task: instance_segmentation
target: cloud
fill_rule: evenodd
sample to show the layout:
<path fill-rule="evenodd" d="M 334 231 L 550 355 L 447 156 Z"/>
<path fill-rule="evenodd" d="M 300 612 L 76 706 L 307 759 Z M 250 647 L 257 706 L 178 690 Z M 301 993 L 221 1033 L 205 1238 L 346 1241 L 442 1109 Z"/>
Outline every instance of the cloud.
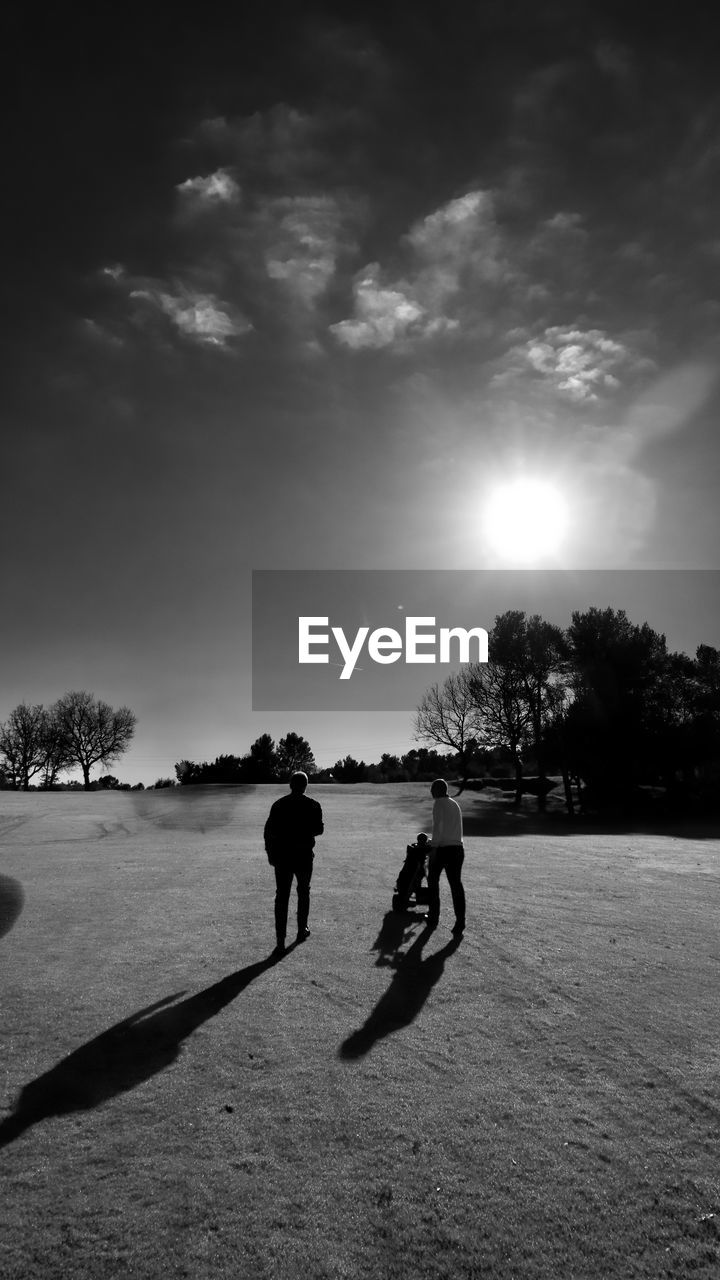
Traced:
<path fill-rule="evenodd" d="M 240 201 L 238 184 L 222 169 L 205 178 L 189 180 L 179 186 L 180 198 L 191 216 L 181 216 L 175 224 L 175 261 L 166 275 L 159 272 L 150 277 L 135 275 L 119 264 L 103 267 L 99 276 L 123 298 L 143 305 L 145 317 L 151 311 L 165 316 L 182 336 L 200 343 L 222 347 L 258 326 L 276 337 L 280 329 L 297 334 L 298 327 L 313 328 L 322 297 L 335 277 L 339 257 L 348 255 L 355 246 L 353 225 L 359 218 L 351 199 L 326 193 L 279 196 L 248 192 Z"/>
<path fill-rule="evenodd" d="M 427 342 L 428 338 L 447 334 L 495 344 L 519 325 L 528 325 L 527 345 L 512 348 L 497 381 L 540 373 L 569 399 L 585 400 L 618 387 L 617 370 L 630 356 L 601 330 L 551 326 L 553 312 L 575 310 L 595 297 L 588 283 L 590 238 L 581 213 L 563 208 L 518 232 L 517 221 L 504 225 L 497 210 L 504 207 L 504 192 L 473 188 L 415 221 L 398 243 L 396 272 L 375 261 L 354 277 L 352 314 L 329 328 L 336 340 L 355 349 Z M 537 325 L 540 336 L 530 338 Z"/>
<path fill-rule="evenodd" d="M 107 324 L 102 324 L 91 318 L 83 318 L 79 330 L 82 337 L 94 344 L 118 351 L 124 347 L 124 339 Z"/>
<path fill-rule="evenodd" d="M 244 183 L 247 179 L 252 183 L 260 176 L 288 181 L 317 168 L 325 162 L 321 141 L 325 125 L 324 119 L 280 102 L 267 109 L 248 116 L 228 118 L 221 116 L 205 119 L 197 125 L 188 141 L 199 151 L 216 158 L 222 158 L 224 165 L 241 173 Z"/>
<path fill-rule="evenodd" d="M 588 234 L 583 224 L 583 216 L 577 212 L 562 210 L 541 222 L 536 233 L 530 243 L 531 250 L 556 254 L 561 247 L 565 253 L 571 245 L 576 251 L 582 249 L 587 245 Z"/>
<path fill-rule="evenodd" d="M 206 176 L 199 176 L 187 179 L 176 187 L 180 197 L 182 213 L 196 215 L 219 205 L 237 203 L 240 198 L 240 187 L 230 172 L 224 168 L 220 168 Z"/>
<path fill-rule="evenodd" d="M 493 194 L 487 191 L 475 190 L 449 202 L 415 224 L 405 239 L 420 260 L 414 284 L 418 294 L 428 307 L 439 311 L 462 290 L 471 290 L 480 285 L 498 285 L 509 282 L 515 273 L 508 259 L 505 241 L 497 223 Z"/>
<path fill-rule="evenodd" d="M 421 259 L 431 263 L 451 263 L 459 268 L 471 262 L 474 267 L 496 274 L 499 235 L 495 219 L 494 201 L 490 192 L 476 189 L 450 201 L 414 225 L 406 238 Z"/>
<path fill-rule="evenodd" d="M 410 333 L 422 334 L 426 317 L 423 308 L 398 286 L 384 287 L 380 281 L 380 269 L 378 264 L 371 264 L 356 278 L 353 289 L 354 299 L 354 318 L 330 325 L 330 330 L 341 344 L 355 350 L 366 348 L 381 348 L 407 339 Z"/>
<path fill-rule="evenodd" d="M 97 275 L 115 293 L 116 309 L 111 321 L 106 315 L 102 322 L 87 317 L 82 324 L 86 339 L 118 346 L 123 345 L 131 329 L 158 334 L 155 322 L 161 317 L 165 318 L 180 335 L 202 345 L 225 348 L 231 339 L 241 336 L 252 329 L 252 325 L 237 308 L 206 289 L 197 287 L 177 278 L 165 280 L 154 277 L 133 276 L 122 263 L 100 268 Z M 121 313 L 117 308 L 118 301 L 122 306 Z M 120 339 L 119 328 L 125 331 Z M 108 311 L 107 302 L 103 310 Z"/>
<path fill-rule="evenodd" d="M 573 400 L 597 399 L 596 390 L 616 390 L 620 384 L 618 378 L 610 371 L 625 360 L 627 353 L 622 345 L 609 338 L 599 330 L 582 331 L 552 328 L 545 331 L 545 341 L 530 343 L 525 351 L 528 361 L 537 372 L 549 375 L 560 391 L 566 392 Z"/>
<path fill-rule="evenodd" d="M 225 349 L 232 339 L 240 337 L 251 331 L 253 326 L 232 304 L 225 302 L 210 294 L 200 292 L 182 284 L 178 284 L 174 293 L 161 286 L 132 288 L 129 293 L 130 298 L 145 303 L 168 318 L 181 335 L 199 344 Z"/>
<path fill-rule="evenodd" d="M 522 324 L 528 330 L 524 345 L 515 344 L 495 372 L 498 380 L 535 376 L 573 402 L 585 402 L 618 389 L 626 353 L 586 316 L 595 300 L 593 267 L 602 251 L 573 207 L 533 215 L 532 201 L 520 206 L 502 182 L 493 190 L 474 185 L 408 222 L 396 241 L 358 256 L 358 243 L 369 222 L 372 182 L 359 189 L 346 179 L 363 150 L 360 131 L 346 133 L 322 103 L 311 113 L 282 102 L 246 117 L 217 116 L 202 121 L 187 140 L 187 175 L 175 188 L 177 211 L 172 232 L 173 262 L 159 263 L 148 282 L 133 282 L 134 296 L 165 316 L 183 337 L 223 346 L 252 327 L 276 340 L 323 343 L 328 337 L 349 350 L 393 348 L 407 352 L 438 337 L 474 342 L 481 361 L 496 354 L 505 334 Z M 578 68 L 557 63 L 532 88 L 552 95 Z M 576 334 L 557 321 L 582 315 Z M 344 311 L 335 309 L 342 288 L 348 292 Z M 354 159 L 337 152 L 340 136 Z M 353 57 L 366 61 L 352 41 Z"/>
<path fill-rule="evenodd" d="M 336 124 L 322 108 L 308 114 L 282 102 L 246 117 L 212 117 L 201 122 L 185 142 L 194 152 L 194 164 L 207 176 L 189 177 L 177 186 L 179 250 L 186 265 L 181 279 L 195 287 L 225 297 L 242 298 L 242 311 L 248 311 L 257 327 L 277 335 L 283 328 L 297 337 L 299 328 L 313 331 L 303 334 L 303 341 L 315 341 L 316 318 L 324 295 L 336 276 L 339 261 L 356 249 L 356 233 L 364 218 L 365 200 L 351 194 L 337 176 L 337 149 L 329 146 L 329 136 Z"/>
<path fill-rule="evenodd" d="M 503 360 L 504 368 L 492 378 L 496 386 L 529 376 L 539 375 L 545 383 L 571 401 L 578 403 L 590 403 L 599 400 L 602 395 L 611 394 L 620 389 L 623 374 L 653 368 L 653 362 L 635 352 L 618 340 L 611 338 L 602 330 L 552 326 L 545 329 L 541 336 L 527 339 L 524 343 L 512 347 Z"/>
<path fill-rule="evenodd" d="M 362 204 L 343 192 L 336 195 L 328 191 L 275 195 L 259 181 L 254 188 L 242 190 L 231 167 L 223 165 L 202 176 L 189 177 L 175 187 L 178 206 L 173 241 L 175 260 L 166 275 L 161 269 L 151 277 L 135 276 L 121 264 L 108 265 L 99 272 L 105 283 L 116 288 L 120 296 L 143 305 L 145 318 L 151 311 L 163 315 L 182 336 L 202 344 L 222 347 L 259 325 L 275 337 L 283 328 L 296 335 L 299 327 L 314 327 L 316 309 L 336 273 L 339 258 L 350 253 L 355 246 L 354 228 L 362 217 Z M 138 328 L 143 326 L 143 312 L 137 314 Z"/>
<path fill-rule="evenodd" d="M 263 255 L 267 274 L 271 279 L 281 282 L 294 298 L 306 307 L 311 307 L 327 287 L 334 275 L 339 254 L 348 251 L 354 243 L 345 228 L 345 212 L 334 197 L 324 194 L 307 196 L 287 196 L 266 203 L 260 219 L 264 250 Z"/>
<path fill-rule="evenodd" d="M 401 276 L 383 283 L 384 275 L 378 262 L 369 264 L 356 276 L 353 286 L 353 316 L 330 326 L 330 330 L 339 342 L 354 349 L 405 344 L 458 330 L 460 320 L 453 312 L 453 304 L 481 284 L 499 284 L 513 276 L 504 252 L 502 239 L 496 223 L 492 195 L 478 189 L 448 202 L 414 224 L 402 240 L 401 247 L 410 251 L 409 269 Z"/>

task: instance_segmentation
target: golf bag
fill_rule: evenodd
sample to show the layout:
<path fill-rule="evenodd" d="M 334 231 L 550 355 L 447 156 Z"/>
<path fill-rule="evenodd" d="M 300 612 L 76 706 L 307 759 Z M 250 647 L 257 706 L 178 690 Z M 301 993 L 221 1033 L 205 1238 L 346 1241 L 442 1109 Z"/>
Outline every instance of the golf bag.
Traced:
<path fill-rule="evenodd" d="M 400 912 L 406 910 L 411 905 L 427 904 L 429 900 L 427 884 L 422 884 L 426 876 L 426 853 L 430 846 L 419 846 L 415 844 L 407 845 L 405 861 L 399 873 L 392 899 L 392 911 Z"/>

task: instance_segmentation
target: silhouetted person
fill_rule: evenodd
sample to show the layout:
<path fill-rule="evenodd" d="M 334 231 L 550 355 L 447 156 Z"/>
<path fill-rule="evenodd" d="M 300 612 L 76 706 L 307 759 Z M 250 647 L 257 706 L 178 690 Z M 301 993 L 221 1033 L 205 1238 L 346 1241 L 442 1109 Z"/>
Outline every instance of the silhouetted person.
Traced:
<path fill-rule="evenodd" d="M 438 926 L 440 909 L 439 882 L 441 874 L 445 870 L 450 887 L 456 922 L 451 933 L 458 939 L 464 931 L 466 906 L 461 874 L 464 857 L 462 811 L 456 801 L 449 796 L 447 783 L 441 778 L 432 782 L 431 793 L 434 799 L 433 812 L 433 828 L 428 873 L 429 910 L 426 918 L 428 929 L 434 929 Z"/>
<path fill-rule="evenodd" d="M 293 878 L 297 880 L 297 942 L 303 942 L 310 934 L 308 926 L 311 881 L 313 868 L 315 837 L 324 832 L 322 809 L 319 803 L 305 795 L 309 779 L 303 771 L 296 771 L 290 778 L 290 793 L 273 803 L 264 830 L 264 841 L 268 860 L 275 871 L 276 885 L 275 906 L 276 954 L 284 953 L 289 901 Z"/>

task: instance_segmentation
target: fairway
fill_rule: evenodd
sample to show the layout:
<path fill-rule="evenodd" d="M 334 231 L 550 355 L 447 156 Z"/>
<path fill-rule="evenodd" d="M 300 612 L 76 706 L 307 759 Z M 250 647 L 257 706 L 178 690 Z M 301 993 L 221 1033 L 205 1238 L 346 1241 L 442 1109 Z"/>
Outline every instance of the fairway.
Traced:
<path fill-rule="evenodd" d="M 2 1015 L 0 1122 L 0 1274 L 4 1280 L 209 1277 L 268 1280 L 540 1278 L 717 1276 L 720 1253 L 718 970 L 720 966 L 720 838 L 640 833 L 541 834 L 521 821 L 493 836 L 481 795 L 460 797 L 466 816 L 467 933 L 456 945 L 447 881 L 441 881 L 441 927 L 427 937 L 418 918 L 390 914 L 391 893 L 408 841 L 431 825 L 429 787 L 410 785 L 310 787 L 324 809 L 325 835 L 317 841 L 308 941 L 274 963 L 273 877 L 262 847 L 262 826 L 282 787 L 206 787 L 132 793 L 0 793 L 0 960 Z"/>

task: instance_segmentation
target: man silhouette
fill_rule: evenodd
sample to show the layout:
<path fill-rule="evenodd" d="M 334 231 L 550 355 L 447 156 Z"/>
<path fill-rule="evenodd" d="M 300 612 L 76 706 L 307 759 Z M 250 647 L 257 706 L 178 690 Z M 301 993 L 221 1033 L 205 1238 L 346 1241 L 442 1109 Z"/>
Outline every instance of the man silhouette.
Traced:
<path fill-rule="evenodd" d="M 297 883 L 297 941 L 302 943 L 310 934 L 308 923 L 311 879 L 313 868 L 315 837 L 324 832 L 322 809 L 319 803 L 305 795 L 309 779 L 303 771 L 295 771 L 289 781 L 290 793 L 276 801 L 272 806 L 264 828 L 264 841 L 269 863 L 274 868 L 276 883 L 275 908 L 276 954 L 284 953 L 290 893 L 294 877 Z"/>

